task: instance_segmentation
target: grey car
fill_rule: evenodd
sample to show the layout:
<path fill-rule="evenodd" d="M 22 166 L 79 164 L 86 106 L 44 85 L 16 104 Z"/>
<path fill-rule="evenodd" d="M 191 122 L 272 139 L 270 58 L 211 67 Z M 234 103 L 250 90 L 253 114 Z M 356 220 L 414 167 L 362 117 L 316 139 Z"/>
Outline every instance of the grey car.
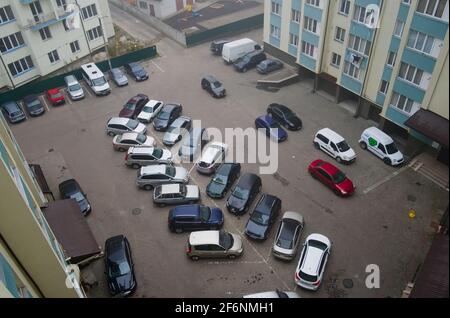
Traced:
<path fill-rule="evenodd" d="M 163 144 L 167 145 L 168 146 L 172 146 L 174 145 L 181 140 L 186 133 L 190 130 L 192 122 L 192 119 L 188 117 L 184 116 L 181 116 L 175 120 L 169 127 L 165 133 L 163 139 Z"/>
<path fill-rule="evenodd" d="M 147 130 L 147 127 L 141 123 L 135 120 L 126 118 L 118 117 L 113 117 L 108 120 L 106 127 L 106 133 L 110 136 L 114 136 L 118 134 L 124 134 L 122 133 L 132 132 L 146 134 Z"/>
<path fill-rule="evenodd" d="M 79 100 L 84 98 L 85 96 L 83 88 L 79 82 L 74 75 L 69 75 L 64 78 L 64 79 L 68 95 L 73 100 Z"/>
<path fill-rule="evenodd" d="M 135 168 L 139 168 L 143 166 L 155 164 L 170 164 L 173 158 L 172 154 L 169 150 L 160 148 L 152 147 L 132 147 L 128 149 L 128 151 L 125 160 L 126 165 Z"/>
<path fill-rule="evenodd" d="M 200 200 L 200 191 L 198 185 L 172 184 L 164 184 L 155 187 L 153 194 L 153 202 L 158 205 L 161 206 L 179 204 L 192 204 Z"/>
<path fill-rule="evenodd" d="M 303 216 L 297 212 L 288 211 L 284 213 L 284 214 L 279 225 L 272 249 L 273 255 L 278 258 L 284 260 L 290 261 L 296 256 L 301 235 L 305 225 Z"/>
<path fill-rule="evenodd" d="M 156 186 L 162 184 L 181 183 L 186 184 L 189 180 L 189 176 L 188 172 L 185 168 L 172 166 L 170 165 L 163 164 L 159 165 L 154 165 L 141 167 L 138 171 L 137 175 L 136 184 L 139 188 L 142 188 L 146 190 L 152 190 Z"/>
<path fill-rule="evenodd" d="M 205 128 L 193 127 L 189 133 L 189 138 L 185 138 L 184 142 L 180 148 L 178 153 L 182 161 L 187 162 L 194 162 L 201 153 L 203 148 L 209 141 L 209 137 Z"/>
<path fill-rule="evenodd" d="M 123 73 L 121 69 L 117 68 L 113 68 L 110 72 L 110 76 L 111 78 L 117 86 L 124 86 L 128 85 L 128 80 L 127 76 Z"/>
<path fill-rule="evenodd" d="M 17 123 L 21 121 L 26 119 L 26 116 L 24 112 L 16 102 L 7 102 L 2 105 L 1 104 L 1 109 L 5 116 L 11 124 L 12 123 Z"/>
<path fill-rule="evenodd" d="M 258 64 L 256 68 L 259 74 L 267 74 L 273 71 L 283 68 L 283 64 L 281 61 L 274 59 L 266 59 Z"/>
<path fill-rule="evenodd" d="M 29 95 L 25 97 L 24 96 L 23 101 L 24 107 L 27 111 L 30 116 L 33 117 L 41 115 L 45 112 L 45 108 L 40 100 L 38 95 Z"/>

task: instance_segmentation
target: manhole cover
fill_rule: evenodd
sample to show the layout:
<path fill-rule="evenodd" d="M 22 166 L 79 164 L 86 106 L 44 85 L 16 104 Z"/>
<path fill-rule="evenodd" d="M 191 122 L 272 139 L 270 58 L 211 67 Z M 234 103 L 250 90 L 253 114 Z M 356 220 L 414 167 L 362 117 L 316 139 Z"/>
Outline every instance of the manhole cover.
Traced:
<path fill-rule="evenodd" d="M 142 211 L 140 208 L 135 208 L 132 210 L 132 214 L 135 215 L 140 215 Z"/>
<path fill-rule="evenodd" d="M 423 185 L 419 182 L 414 183 L 418 186 L 419 186 Z"/>
<path fill-rule="evenodd" d="M 343 286 L 348 289 L 354 288 L 353 287 L 354 285 L 352 279 L 344 279 L 343 282 Z"/>
<path fill-rule="evenodd" d="M 51 148 L 47 151 L 49 152 L 53 152 L 54 150 L 55 149 Z"/>
<path fill-rule="evenodd" d="M 413 195 L 408 195 L 407 198 L 408 201 L 415 202 L 416 201 L 416 197 Z"/>

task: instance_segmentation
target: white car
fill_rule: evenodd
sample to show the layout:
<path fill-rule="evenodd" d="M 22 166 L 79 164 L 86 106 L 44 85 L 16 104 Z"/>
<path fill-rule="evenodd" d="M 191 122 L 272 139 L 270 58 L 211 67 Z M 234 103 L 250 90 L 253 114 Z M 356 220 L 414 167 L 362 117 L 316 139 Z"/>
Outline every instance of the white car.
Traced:
<path fill-rule="evenodd" d="M 213 142 L 208 144 L 205 149 L 200 159 L 196 164 L 196 168 L 199 173 L 206 174 L 208 175 L 214 173 L 216 169 L 225 158 L 228 150 L 228 146 L 224 143 L 217 142 Z"/>
<path fill-rule="evenodd" d="M 330 252 L 331 248 L 331 241 L 326 236 L 319 234 L 311 234 L 306 238 L 300 258 L 297 267 L 295 274 L 295 283 L 299 286 L 309 290 L 317 290 L 322 282 L 323 276 Z"/>
<path fill-rule="evenodd" d="M 154 138 L 140 133 L 125 133 L 121 135 L 116 135 L 113 139 L 113 145 L 114 149 L 122 152 L 127 150 L 131 147 L 153 147 L 155 143 Z"/>
<path fill-rule="evenodd" d="M 165 184 L 180 183 L 184 184 L 188 183 L 189 179 L 189 175 L 188 171 L 184 168 L 165 164 L 156 165 L 144 166 L 139 169 L 136 181 L 136 185 L 140 188 L 147 190 L 152 190 L 156 186 L 161 184 Z"/>
<path fill-rule="evenodd" d="M 340 135 L 332 130 L 328 128 L 323 128 L 316 133 L 314 140 L 314 146 L 318 149 L 323 151 L 335 159 L 338 163 L 353 163 L 356 159 L 356 154 L 354 150 L 349 146 L 344 138 Z"/>
<path fill-rule="evenodd" d="M 135 120 L 126 118 L 118 117 L 113 117 L 108 120 L 106 128 L 106 132 L 109 136 L 113 136 L 129 132 L 132 132 L 146 134 L 147 130 L 146 126 L 139 122 Z"/>
<path fill-rule="evenodd" d="M 258 293 L 245 295 L 244 294 L 243 298 L 254 298 L 258 299 L 273 298 L 300 298 L 300 296 L 296 293 L 295 292 L 283 291 L 275 290 L 277 291 L 271 291 Z"/>
<path fill-rule="evenodd" d="M 148 123 L 152 121 L 153 118 L 157 116 L 158 112 L 163 108 L 161 107 L 165 104 L 161 101 L 153 100 L 149 100 L 144 106 L 143 108 L 137 117 L 137 120 L 144 123 Z"/>
<path fill-rule="evenodd" d="M 404 162 L 404 158 L 403 154 L 399 151 L 394 142 L 392 138 L 385 133 L 379 129 L 375 127 L 370 127 L 363 131 L 359 143 L 362 149 L 370 151 L 383 160 L 383 162 L 389 165 L 396 166 L 401 164 Z"/>

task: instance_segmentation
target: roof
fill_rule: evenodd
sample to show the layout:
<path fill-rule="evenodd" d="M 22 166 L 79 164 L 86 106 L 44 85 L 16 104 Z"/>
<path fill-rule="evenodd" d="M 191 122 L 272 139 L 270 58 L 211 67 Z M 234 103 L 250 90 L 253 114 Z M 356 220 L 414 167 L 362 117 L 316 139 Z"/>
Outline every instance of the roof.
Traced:
<path fill-rule="evenodd" d="M 153 154 L 155 147 L 131 147 L 128 149 L 128 153 L 131 154 L 131 153 L 136 154 Z"/>
<path fill-rule="evenodd" d="M 211 143 L 204 152 L 200 160 L 201 162 L 212 163 L 215 158 L 220 151 L 221 150 L 217 147 L 220 145 L 224 145 L 223 144 L 217 143 Z"/>
<path fill-rule="evenodd" d="M 136 140 L 139 134 L 134 132 L 129 132 L 127 133 L 123 133 L 122 135 L 118 135 L 116 136 L 121 136 L 121 140 Z"/>
<path fill-rule="evenodd" d="M 166 194 L 179 193 L 181 185 L 179 184 L 165 184 L 161 185 L 161 192 L 162 194 Z"/>
<path fill-rule="evenodd" d="M 322 161 L 322 162 L 319 166 L 329 173 L 329 174 L 333 175 L 338 172 L 340 171 L 337 167 L 330 163 L 325 161 Z"/>
<path fill-rule="evenodd" d="M 270 212 L 272 208 L 276 201 L 281 201 L 278 197 L 268 194 L 263 194 L 263 195 L 255 208 L 255 211 L 266 214 Z"/>
<path fill-rule="evenodd" d="M 318 274 L 318 270 L 323 254 L 323 250 L 319 249 L 315 247 L 309 246 L 307 250 L 306 251 L 307 254 L 305 256 L 303 265 L 301 269 L 302 271 L 303 272 L 309 275 L 316 275 Z"/>
<path fill-rule="evenodd" d="M 185 116 L 181 116 L 177 118 L 176 118 L 174 122 L 171 125 L 171 127 L 180 127 L 183 123 L 187 121 L 191 121 L 191 119 L 189 117 Z"/>
<path fill-rule="evenodd" d="M 160 165 L 155 165 L 143 166 L 141 169 L 141 174 L 148 174 L 161 173 L 165 173 L 166 169 L 166 165 L 164 164 Z"/>
<path fill-rule="evenodd" d="M 449 146 L 449 120 L 442 117 L 428 110 L 421 109 L 404 122 L 405 126 L 409 127 L 421 133 L 427 137 L 440 144 L 448 148 Z"/>
<path fill-rule="evenodd" d="M 363 134 L 368 134 L 378 139 L 377 140 L 377 141 L 382 143 L 383 144 L 389 144 L 393 142 L 393 139 L 388 135 L 381 130 L 375 127 L 370 127 L 365 130 L 364 130 Z"/>
<path fill-rule="evenodd" d="M 258 44 L 255 41 L 248 38 L 244 38 L 242 39 L 241 39 L 226 43 L 224 46 L 231 47 L 236 47 L 245 44 L 249 43 Z"/>
<path fill-rule="evenodd" d="M 189 243 L 192 245 L 214 244 L 219 244 L 219 235 L 220 231 L 214 230 L 216 231 L 203 231 L 191 232 L 189 239 Z"/>
<path fill-rule="evenodd" d="M 300 213 L 291 211 L 287 211 L 283 214 L 282 219 L 282 220 L 289 219 L 295 220 L 303 223 L 303 217 Z"/>
<path fill-rule="evenodd" d="M 108 123 L 111 124 L 125 124 L 131 119 L 120 117 L 113 117 L 109 119 Z"/>
<path fill-rule="evenodd" d="M 316 133 L 319 134 L 319 133 L 323 135 L 335 143 L 338 143 L 345 140 L 343 137 L 334 131 L 328 128 L 323 128 Z"/>
<path fill-rule="evenodd" d="M 212 75 L 207 75 L 203 77 L 205 78 L 204 79 L 208 80 L 208 81 L 213 83 L 217 81 L 219 81 Z"/>
<path fill-rule="evenodd" d="M 255 174 L 251 173 L 245 173 L 243 174 L 242 174 L 238 182 L 238 185 L 241 186 L 249 186 L 258 179 L 260 179 L 260 177 Z"/>
<path fill-rule="evenodd" d="M 144 105 L 150 107 L 154 107 L 155 105 L 159 103 L 164 103 L 161 101 L 154 100 L 150 100 Z"/>
<path fill-rule="evenodd" d="M 60 90 L 57 88 L 53 88 L 46 91 L 50 94 L 55 94 L 60 93 Z"/>
<path fill-rule="evenodd" d="M 100 69 L 99 69 L 95 63 L 86 63 L 88 64 L 81 65 L 81 67 L 90 77 L 94 78 L 98 78 L 103 76 L 103 74 Z"/>

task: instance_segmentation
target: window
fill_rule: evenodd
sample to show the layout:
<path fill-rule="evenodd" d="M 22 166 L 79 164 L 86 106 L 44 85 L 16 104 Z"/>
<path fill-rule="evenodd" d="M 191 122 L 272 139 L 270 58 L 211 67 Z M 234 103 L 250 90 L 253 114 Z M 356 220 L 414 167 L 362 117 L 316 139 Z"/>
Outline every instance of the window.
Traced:
<path fill-rule="evenodd" d="M 413 30 L 411 30 L 408 38 L 407 47 L 415 49 L 421 51 L 425 53 L 430 54 L 433 48 L 434 41 L 433 37 L 423 33 Z"/>
<path fill-rule="evenodd" d="M 88 30 L 88 37 L 90 41 L 94 40 L 102 36 L 103 35 L 102 30 L 100 26 L 98 26 L 92 29 Z"/>
<path fill-rule="evenodd" d="M 271 33 L 270 31 L 271 36 L 275 37 L 276 38 L 280 38 L 280 29 L 277 27 L 273 25 L 271 25 Z"/>
<path fill-rule="evenodd" d="M 380 142 L 378 145 L 378 149 L 384 153 L 385 155 L 386 153 L 386 151 L 384 147 Z"/>
<path fill-rule="evenodd" d="M 295 34 L 291 33 L 289 35 L 289 44 L 296 46 L 298 45 L 299 41 L 299 36 Z"/>
<path fill-rule="evenodd" d="M 20 32 L 17 32 L 6 37 L 0 38 L 0 51 L 1 53 L 5 53 L 16 48 L 20 47 L 24 45 L 24 41 L 22 36 Z"/>
<path fill-rule="evenodd" d="M 141 9 L 148 10 L 148 3 L 144 1 L 139 1 L 139 6 Z"/>
<path fill-rule="evenodd" d="M 35 66 L 34 65 L 31 59 L 31 55 L 23 58 L 7 65 L 10 71 L 12 76 L 17 76 L 33 68 Z"/>
<path fill-rule="evenodd" d="M 395 64 L 396 57 L 396 53 L 391 51 L 390 51 L 388 56 L 387 63 L 388 66 L 393 67 Z"/>
<path fill-rule="evenodd" d="M 350 35 L 348 47 L 353 50 L 358 52 L 366 56 L 368 56 L 370 52 L 371 42 L 363 39 L 357 36 L 351 35 Z"/>
<path fill-rule="evenodd" d="M 320 7 L 320 0 L 306 0 L 306 4 L 312 5 L 313 6 Z"/>
<path fill-rule="evenodd" d="M 349 13 L 350 5 L 350 1 L 348 0 L 340 0 L 339 10 L 339 14 L 340 13 L 347 16 Z"/>
<path fill-rule="evenodd" d="M 80 51 L 80 48 L 78 40 L 75 41 L 70 43 L 70 46 L 72 53 L 76 53 L 76 52 Z"/>
<path fill-rule="evenodd" d="M 48 27 L 45 27 L 41 29 L 40 28 L 39 32 L 42 39 L 42 40 L 46 40 L 52 37 L 52 36 Z"/>
<path fill-rule="evenodd" d="M 392 96 L 391 103 L 391 105 L 399 109 L 408 113 L 412 113 L 413 111 L 415 112 L 419 107 L 414 101 L 410 99 L 403 95 L 397 94 L 399 93 L 394 92 Z"/>
<path fill-rule="evenodd" d="M 399 20 L 397 20 L 395 26 L 394 31 L 394 35 L 398 37 L 401 37 L 403 32 L 404 26 L 404 22 Z"/>
<path fill-rule="evenodd" d="M 382 80 L 381 83 L 380 87 L 379 92 L 385 95 L 387 93 L 389 85 L 389 82 L 388 82 L 384 80 Z"/>
<path fill-rule="evenodd" d="M 291 20 L 297 23 L 300 23 L 300 19 L 301 15 L 300 11 L 293 9 L 291 11 Z"/>
<path fill-rule="evenodd" d="M 344 65 L 344 73 L 353 78 L 358 79 L 359 79 L 359 77 L 360 71 L 358 67 L 351 63 L 346 61 Z"/>
<path fill-rule="evenodd" d="M 95 4 L 94 4 L 87 6 L 83 8 L 82 9 L 82 15 L 84 20 L 88 19 L 89 18 L 97 15 L 97 10 Z"/>
<path fill-rule="evenodd" d="M 367 11 L 366 8 L 358 5 L 355 5 L 355 8 L 353 18 L 354 21 L 365 24 L 372 24 L 373 21 L 371 20 L 374 18 L 373 13 L 372 11 Z"/>
<path fill-rule="evenodd" d="M 417 85 L 420 85 L 424 72 L 421 70 L 411 65 L 401 62 L 400 70 L 398 76 L 403 79 L 409 82 L 413 83 Z"/>
<path fill-rule="evenodd" d="M 280 15 L 281 11 L 281 4 L 276 2 L 272 1 L 271 6 L 271 11 L 273 14 Z"/>
<path fill-rule="evenodd" d="M 304 41 L 302 41 L 302 53 L 303 53 L 312 57 L 315 58 L 315 47 L 314 45 Z"/>
<path fill-rule="evenodd" d="M 344 42 L 345 38 L 345 33 L 346 33 L 345 29 L 338 27 L 336 27 L 335 40 L 339 42 Z"/>
<path fill-rule="evenodd" d="M 66 0 L 56 0 L 56 3 L 58 7 L 62 7 L 65 11 L 66 7 Z"/>
<path fill-rule="evenodd" d="M 332 55 L 331 61 L 331 65 L 336 66 L 334 67 L 339 67 L 341 63 L 341 55 L 338 54 L 333 52 Z"/>
<path fill-rule="evenodd" d="M 403 3 L 407 5 L 410 5 L 411 1 L 412 0 L 402 0 L 402 4 Z"/>
<path fill-rule="evenodd" d="M 50 52 L 49 51 L 48 55 L 50 62 L 53 63 L 59 61 L 59 56 L 57 52 L 57 50 L 54 50 Z"/>
<path fill-rule="evenodd" d="M 6 5 L 8 6 L 0 7 L 0 24 L 2 24 L 16 19 L 13 13 L 10 5 Z"/>
<path fill-rule="evenodd" d="M 419 2 L 417 8 L 417 12 L 439 18 L 446 18 L 448 21 L 448 0 L 419 0 Z"/>
<path fill-rule="evenodd" d="M 313 33 L 317 33 L 317 27 L 318 23 L 317 20 L 305 16 L 304 19 L 304 29 L 309 31 Z"/>

